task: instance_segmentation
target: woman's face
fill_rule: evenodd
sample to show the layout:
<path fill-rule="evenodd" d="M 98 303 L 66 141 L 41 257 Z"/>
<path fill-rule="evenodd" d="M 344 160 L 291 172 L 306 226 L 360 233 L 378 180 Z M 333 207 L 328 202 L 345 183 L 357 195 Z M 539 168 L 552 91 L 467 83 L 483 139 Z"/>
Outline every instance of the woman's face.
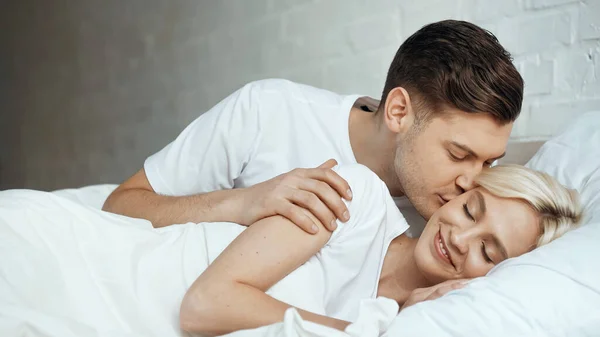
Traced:
<path fill-rule="evenodd" d="M 418 268 L 429 281 L 436 284 L 450 279 L 482 277 L 497 264 L 508 258 L 519 256 L 533 249 L 540 234 L 538 215 L 529 205 L 520 200 L 496 197 L 479 186 L 455 198 L 444 205 L 432 215 L 418 241 L 415 251 L 415 258 Z"/>

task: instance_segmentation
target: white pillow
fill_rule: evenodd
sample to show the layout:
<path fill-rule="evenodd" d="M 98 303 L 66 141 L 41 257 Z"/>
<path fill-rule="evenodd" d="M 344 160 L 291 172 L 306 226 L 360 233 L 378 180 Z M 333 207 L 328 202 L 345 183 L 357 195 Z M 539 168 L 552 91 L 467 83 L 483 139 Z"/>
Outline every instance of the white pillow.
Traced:
<path fill-rule="evenodd" d="M 452 292 L 437 300 L 420 303 L 401 312 L 392 324 L 384 336 L 583 336 L 600 336 L 600 112 L 591 112 L 580 117 L 560 135 L 547 142 L 527 165 L 531 168 L 547 172 L 569 187 L 579 190 L 587 213 L 582 227 L 569 233 L 549 244 L 521 257 L 509 260 L 495 267 L 486 277 L 475 280 L 463 289 Z"/>

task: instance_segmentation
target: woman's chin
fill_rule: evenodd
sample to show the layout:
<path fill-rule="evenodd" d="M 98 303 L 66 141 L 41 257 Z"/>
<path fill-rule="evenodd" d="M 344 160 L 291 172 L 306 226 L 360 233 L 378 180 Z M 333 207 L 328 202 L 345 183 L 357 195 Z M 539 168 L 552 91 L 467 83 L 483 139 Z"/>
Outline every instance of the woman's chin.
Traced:
<path fill-rule="evenodd" d="M 432 256 L 430 252 L 417 249 L 415 252 L 415 261 L 419 270 L 424 277 L 432 284 L 436 284 L 455 278 L 455 275 L 453 275 L 443 268 L 435 256 Z"/>

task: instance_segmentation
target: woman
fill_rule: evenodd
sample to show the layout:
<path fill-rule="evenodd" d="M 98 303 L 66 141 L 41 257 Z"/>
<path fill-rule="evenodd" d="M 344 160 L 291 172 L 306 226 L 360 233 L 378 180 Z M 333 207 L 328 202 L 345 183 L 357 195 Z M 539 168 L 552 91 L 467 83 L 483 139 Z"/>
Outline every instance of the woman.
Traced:
<path fill-rule="evenodd" d="M 12 324 L 3 324 L 2 335 L 18 335 L 27 329 L 65 337 L 65 328 L 77 336 L 100 335 L 187 336 L 181 329 L 208 334 L 218 334 L 282 321 L 284 311 L 291 306 L 298 307 L 303 318 L 342 329 L 355 319 L 360 300 L 382 296 L 392 298 L 404 306 L 439 295 L 458 285 L 462 280 L 484 275 L 504 259 L 520 255 L 561 235 L 577 223 L 580 213 L 576 196 L 547 176 L 521 167 L 496 167 L 485 171 L 479 178 L 480 187 L 464 193 L 442 206 L 431 218 L 420 239 L 410 239 L 403 233 L 408 227 L 381 180 L 364 166 L 352 165 L 335 168 L 351 185 L 354 199 L 347 205 L 353 217 L 332 233 L 322 229 L 317 236 L 307 234 L 284 218 L 272 217 L 260 221 L 248 228 L 229 223 L 186 224 L 155 229 L 145 220 L 129 218 L 93 209 L 53 194 L 36 191 L 7 191 L 0 193 L 0 315 Z"/>
<path fill-rule="evenodd" d="M 483 276 L 496 265 L 509 258 L 516 257 L 551 241 L 577 225 L 581 212 L 576 193 L 565 188 L 547 175 L 519 166 L 498 166 L 484 171 L 477 180 L 477 188 L 466 192 L 445 204 L 430 218 L 421 236 L 416 240 L 402 234 L 408 227 L 381 180 L 363 165 L 337 167 L 337 172 L 348 181 L 355 196 L 347 205 L 352 216 L 348 223 L 340 223 L 333 233 L 321 229 L 317 235 L 308 235 L 282 217 L 277 216 L 261 220 L 238 235 L 192 284 L 183 299 L 180 311 L 180 324 L 187 331 L 213 335 L 270 324 L 281 320 L 286 309 L 295 305 L 304 319 L 343 330 L 356 316 L 360 299 L 382 296 L 394 299 L 401 305 L 406 306 L 423 299 L 434 290 L 448 291 L 460 283 L 448 284 L 448 280 L 462 280 Z M 314 217 L 313 222 L 323 227 Z"/>

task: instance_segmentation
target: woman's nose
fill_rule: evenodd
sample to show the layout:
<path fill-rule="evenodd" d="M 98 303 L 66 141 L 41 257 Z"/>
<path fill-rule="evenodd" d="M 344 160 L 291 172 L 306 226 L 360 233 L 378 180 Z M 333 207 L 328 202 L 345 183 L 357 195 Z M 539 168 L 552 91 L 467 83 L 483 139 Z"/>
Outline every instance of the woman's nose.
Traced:
<path fill-rule="evenodd" d="M 461 254 L 467 254 L 468 252 L 469 243 L 477 237 L 477 232 L 473 225 L 469 228 L 464 228 L 462 229 L 456 228 L 451 232 L 450 237 L 450 242 L 456 249 Z"/>

